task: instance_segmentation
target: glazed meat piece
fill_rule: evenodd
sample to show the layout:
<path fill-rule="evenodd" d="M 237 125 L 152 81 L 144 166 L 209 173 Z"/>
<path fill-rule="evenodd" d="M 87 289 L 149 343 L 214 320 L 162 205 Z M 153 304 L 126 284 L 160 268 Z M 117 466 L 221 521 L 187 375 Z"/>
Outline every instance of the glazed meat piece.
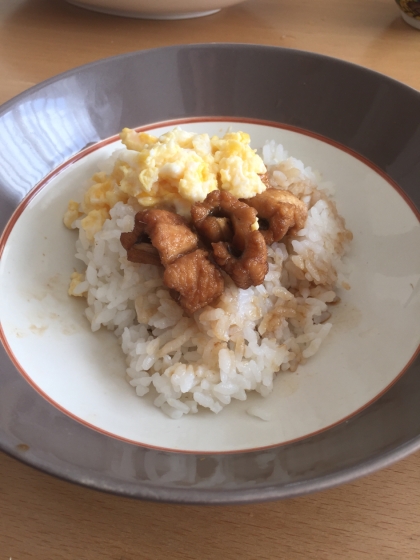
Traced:
<path fill-rule="evenodd" d="M 238 288 L 247 289 L 251 286 L 255 286 L 262 283 L 268 271 L 267 254 L 267 248 L 264 238 L 258 230 L 249 233 L 246 237 L 245 246 L 244 250 L 240 256 L 236 256 L 229 244 L 223 242 L 213 243 L 214 258 L 216 262 L 232 279 Z"/>
<path fill-rule="evenodd" d="M 202 237 L 207 244 L 215 242 L 224 241 L 232 241 L 233 235 L 233 230 L 229 219 L 225 217 L 221 217 L 209 216 L 204 222 L 200 230 Z"/>
<path fill-rule="evenodd" d="M 138 213 L 135 217 L 135 222 L 133 230 L 130 232 L 125 232 L 120 235 L 120 241 L 122 245 L 127 251 L 137 243 L 147 240 L 147 235 L 144 228 L 145 224 L 137 219 Z M 150 238 L 148 241 L 150 242 Z"/>
<path fill-rule="evenodd" d="M 179 215 L 169 211 L 156 209 L 152 209 L 141 212 L 140 218 L 145 224 L 145 230 L 149 236 L 153 245 L 159 252 L 162 263 L 165 266 L 173 262 L 181 256 L 191 252 L 197 248 L 198 240 L 197 235 L 191 231 L 185 220 Z"/>
<path fill-rule="evenodd" d="M 246 203 L 257 210 L 260 230 L 267 244 L 270 245 L 274 242 L 280 241 L 284 237 L 288 231 L 293 234 L 304 227 L 307 217 L 307 208 L 304 203 L 288 191 L 271 188 L 251 198 L 246 200 Z"/>
<path fill-rule="evenodd" d="M 224 287 L 224 280 L 219 270 L 209 261 L 207 252 L 201 249 L 197 250 L 179 258 L 173 263 L 168 265 L 164 273 L 164 283 L 171 291 L 171 295 L 183 308 L 189 315 L 212 302 L 223 293 Z"/>
<path fill-rule="evenodd" d="M 223 191 L 212 191 L 202 203 L 194 203 L 191 212 L 193 222 L 197 230 L 212 247 L 214 260 L 233 280 L 239 288 L 246 289 L 253 285 L 261 284 L 268 270 L 266 243 L 262 235 L 256 228 L 256 210 L 227 192 Z"/>
<path fill-rule="evenodd" d="M 158 265 L 162 265 L 158 250 L 149 243 L 143 242 L 145 243 L 137 243 L 133 245 L 127 249 L 127 258 L 130 262 L 147 264 Z"/>
<path fill-rule="evenodd" d="M 135 224 L 132 232 L 122 233 L 120 239 L 122 244 L 127 251 L 127 257 L 131 262 L 161 265 L 165 267 L 163 282 L 169 288 L 172 296 L 190 316 L 197 310 L 207 305 L 223 293 L 224 287 L 224 281 L 222 275 L 213 263 L 209 261 L 207 252 L 197 248 L 198 240 L 197 235 L 191 231 L 186 222 L 180 215 L 164 210 L 153 209 L 138 212 L 135 217 Z"/>
<path fill-rule="evenodd" d="M 229 241 L 236 251 L 243 251 L 245 247 L 245 240 L 247 235 L 251 232 L 256 221 L 257 212 L 247 204 L 238 200 L 236 197 L 225 191 L 215 190 L 208 194 L 204 201 L 196 203 L 192 206 L 191 213 L 193 223 L 196 229 L 201 236 L 210 243 L 216 243 L 222 241 Z"/>
<path fill-rule="evenodd" d="M 188 226 L 186 222 L 181 216 L 169 211 L 157 209 L 151 209 L 143 211 L 137 213 L 135 217 L 135 225 L 132 232 L 120 234 L 121 243 L 127 251 L 127 259 L 136 262 L 140 262 L 154 264 L 144 260 L 138 260 L 143 258 L 144 252 L 133 251 L 133 247 L 137 244 L 142 244 L 147 241 L 150 241 L 160 258 L 160 262 L 165 266 L 173 262 L 178 258 L 196 249 L 197 247 L 198 239 Z M 150 258 L 151 250 L 146 257 Z M 134 256 L 136 261 L 129 257 Z"/>

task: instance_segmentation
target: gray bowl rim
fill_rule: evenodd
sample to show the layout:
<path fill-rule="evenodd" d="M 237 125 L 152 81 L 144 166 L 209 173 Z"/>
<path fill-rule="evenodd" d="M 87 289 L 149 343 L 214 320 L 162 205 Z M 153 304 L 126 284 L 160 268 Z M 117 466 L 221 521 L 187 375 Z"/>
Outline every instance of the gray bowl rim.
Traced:
<path fill-rule="evenodd" d="M 218 490 L 194 488 L 149 487 L 145 485 L 126 482 L 120 483 L 110 477 L 94 476 L 73 467 L 57 466 L 36 456 L 26 455 L 13 444 L 7 441 L 1 427 L 0 436 L 0 449 L 8 455 L 43 472 L 50 474 L 60 479 L 89 488 L 127 497 L 172 503 L 199 504 L 239 504 L 275 500 L 298 496 L 334 487 L 357 479 L 387 467 L 404 458 L 420 449 L 420 432 L 403 443 L 360 462 L 354 466 L 311 479 L 283 485 L 268 485 L 255 488 L 226 489 Z M 3 104 L 0 108 L 0 118 L 27 98 L 43 89 L 64 79 L 78 75 L 82 71 L 91 70 L 107 64 L 159 52 L 225 49 L 240 51 L 255 51 L 287 54 L 291 56 L 300 56 L 315 63 L 321 61 L 357 72 L 361 76 L 370 76 L 382 84 L 397 88 L 399 93 L 404 92 L 410 95 L 411 100 L 415 94 L 420 108 L 420 94 L 413 88 L 385 75 L 350 62 L 316 53 L 280 47 L 255 44 L 226 43 L 175 45 L 125 53 L 92 62 L 58 74 L 26 90 Z M 417 357 L 415 366 L 419 366 Z M 251 455 L 252 451 L 242 455 Z"/>

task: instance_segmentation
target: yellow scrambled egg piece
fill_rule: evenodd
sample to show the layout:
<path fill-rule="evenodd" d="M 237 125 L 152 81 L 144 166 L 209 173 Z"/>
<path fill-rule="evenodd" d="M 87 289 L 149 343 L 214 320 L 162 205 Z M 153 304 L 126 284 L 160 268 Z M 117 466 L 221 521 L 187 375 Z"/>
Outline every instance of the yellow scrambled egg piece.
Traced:
<path fill-rule="evenodd" d="M 66 226 L 71 227 L 75 220 L 85 215 L 80 223 L 90 241 L 94 239 L 95 233 L 101 229 L 105 221 L 109 216 L 109 210 L 119 201 L 126 202 L 133 196 L 143 208 L 155 206 L 171 209 L 187 217 L 193 202 L 203 201 L 210 192 L 219 188 L 227 191 L 239 198 L 249 198 L 264 191 L 266 187 L 261 180 L 260 175 L 265 173 L 266 169 L 262 160 L 250 146 L 250 136 L 242 132 L 229 132 L 222 137 L 214 136 L 210 138 L 208 134 L 196 134 L 177 128 L 158 137 L 126 128 L 120 134 L 121 140 L 128 150 L 115 163 L 111 174 L 99 173 L 94 175 L 92 185 L 87 191 L 80 206 L 71 201 L 64 220 Z"/>
<path fill-rule="evenodd" d="M 124 129 L 121 134 L 121 138 L 126 147 L 137 152 L 133 157 L 131 166 L 127 165 L 125 169 L 125 176 L 120 182 L 120 189 L 128 195 L 136 198 L 142 206 L 150 207 L 158 204 L 166 206 L 174 205 L 177 211 L 195 202 L 204 200 L 208 193 L 218 188 L 217 175 L 217 170 L 212 153 L 212 147 L 208 135 L 194 135 L 178 128 L 163 135 L 159 138 L 143 133 L 138 134 L 129 129 Z"/>
<path fill-rule="evenodd" d="M 220 188 L 229 192 L 238 198 L 249 198 L 264 191 L 266 188 L 259 175 L 266 173 L 266 168 L 261 158 L 250 147 L 250 138 L 248 134 L 241 132 L 236 133 L 227 133 L 223 138 L 213 137 L 211 141 L 214 149 L 214 156 L 220 175 Z"/>
<path fill-rule="evenodd" d="M 73 200 L 69 200 L 71 201 L 68 204 L 68 208 L 64 215 L 64 223 L 69 229 L 73 229 L 74 223 L 79 217 L 83 215 L 79 208 L 79 203 Z"/>
<path fill-rule="evenodd" d="M 107 218 L 109 218 L 109 211 L 105 208 L 91 210 L 81 221 L 81 227 L 85 230 L 87 239 L 90 241 L 94 241 L 94 236 L 97 232 L 101 230 Z"/>
<path fill-rule="evenodd" d="M 86 296 L 86 292 L 81 293 L 77 293 L 75 294 L 74 292 L 78 285 L 85 280 L 85 278 L 83 274 L 77 272 L 73 272 L 71 275 L 71 280 L 70 285 L 68 290 L 68 294 L 77 297 L 84 297 Z"/>

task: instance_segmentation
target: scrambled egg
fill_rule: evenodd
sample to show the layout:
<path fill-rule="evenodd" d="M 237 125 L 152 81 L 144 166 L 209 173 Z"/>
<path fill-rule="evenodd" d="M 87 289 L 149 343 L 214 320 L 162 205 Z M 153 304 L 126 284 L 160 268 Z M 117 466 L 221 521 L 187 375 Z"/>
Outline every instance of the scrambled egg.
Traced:
<path fill-rule="evenodd" d="M 83 274 L 77 272 L 73 272 L 71 275 L 71 280 L 70 285 L 68 290 L 68 294 L 73 296 L 80 297 L 86 297 L 87 293 L 86 292 L 80 293 L 75 293 L 76 288 L 85 280 L 85 278 Z"/>
<path fill-rule="evenodd" d="M 204 134 L 194 134 L 177 128 L 159 137 L 125 128 L 120 135 L 121 139 L 127 150 L 115 163 L 112 171 L 108 176 L 104 172 L 93 175 L 93 183 L 87 191 L 81 204 L 71 201 L 63 220 L 67 227 L 74 227 L 75 221 L 84 216 L 80 223 L 81 228 L 85 230 L 88 240 L 93 241 L 95 233 L 101 229 L 105 221 L 109 216 L 109 210 L 119 201 L 126 202 L 131 198 L 136 199 L 141 207 L 145 208 L 155 206 L 173 210 L 182 215 L 187 216 L 193 203 L 204 200 L 209 193 L 216 189 L 226 190 L 238 198 L 249 198 L 264 191 L 266 187 L 259 176 L 267 172 L 263 161 L 250 146 L 250 136 L 242 132 L 229 132 L 221 138 Z"/>

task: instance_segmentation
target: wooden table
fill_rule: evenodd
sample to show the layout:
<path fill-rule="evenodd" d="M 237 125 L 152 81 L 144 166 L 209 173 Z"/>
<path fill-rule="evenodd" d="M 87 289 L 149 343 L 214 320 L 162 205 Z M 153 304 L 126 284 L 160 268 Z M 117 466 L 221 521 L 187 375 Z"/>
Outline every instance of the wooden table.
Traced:
<path fill-rule="evenodd" d="M 212 559 L 257 558 L 314 559 L 420 559 L 420 453 L 368 478 L 318 494 L 282 502 L 248 506 L 222 507 L 177 506 L 133 501 L 80 488 L 38 472 L 0 453 L 0 560 L 65 560 Z M 100 58 L 135 50 L 172 44 L 204 42 L 234 42 L 259 43 L 304 49 L 345 59 L 386 74 L 420 90 L 420 33 L 403 23 L 394 0 L 251 0 L 206 18 L 171 22 L 125 19 L 93 13 L 68 5 L 60 0 L 0 0 L 0 103 L 57 73 Z"/>

